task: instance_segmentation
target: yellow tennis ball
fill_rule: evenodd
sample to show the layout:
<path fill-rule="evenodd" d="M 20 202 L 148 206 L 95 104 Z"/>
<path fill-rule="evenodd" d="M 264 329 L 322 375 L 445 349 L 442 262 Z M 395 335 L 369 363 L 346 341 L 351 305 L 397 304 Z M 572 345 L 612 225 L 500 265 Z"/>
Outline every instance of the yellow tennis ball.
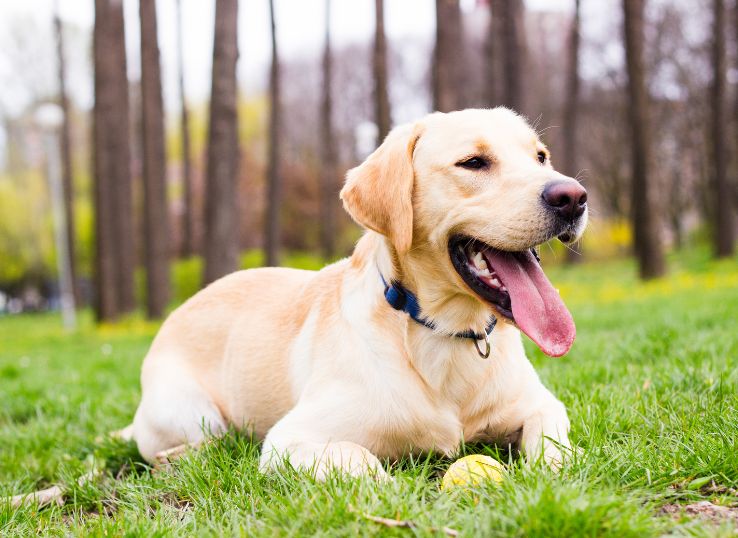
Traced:
<path fill-rule="evenodd" d="M 448 491 L 457 487 L 470 486 L 475 486 L 487 481 L 491 481 L 495 483 L 501 483 L 504 477 L 504 468 L 497 460 L 485 455 L 476 454 L 464 457 L 454 462 L 445 473 L 442 480 L 441 487 L 442 491 Z"/>

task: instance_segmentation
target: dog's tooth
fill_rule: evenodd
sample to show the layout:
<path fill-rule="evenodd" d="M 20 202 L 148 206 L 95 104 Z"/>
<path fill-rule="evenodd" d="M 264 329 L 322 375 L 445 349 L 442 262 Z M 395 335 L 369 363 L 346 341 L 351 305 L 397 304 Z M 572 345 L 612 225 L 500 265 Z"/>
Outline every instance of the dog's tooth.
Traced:
<path fill-rule="evenodd" d="M 490 282 L 492 286 L 499 287 L 501 287 L 501 282 L 496 278 L 492 278 Z"/>
<path fill-rule="evenodd" d="M 481 252 L 476 252 L 473 257 L 472 260 L 475 266 L 481 270 L 487 269 L 487 265 L 486 262 L 483 257 Z"/>
<path fill-rule="evenodd" d="M 507 289 L 504 285 L 500 287 L 500 291 L 507 292 Z"/>

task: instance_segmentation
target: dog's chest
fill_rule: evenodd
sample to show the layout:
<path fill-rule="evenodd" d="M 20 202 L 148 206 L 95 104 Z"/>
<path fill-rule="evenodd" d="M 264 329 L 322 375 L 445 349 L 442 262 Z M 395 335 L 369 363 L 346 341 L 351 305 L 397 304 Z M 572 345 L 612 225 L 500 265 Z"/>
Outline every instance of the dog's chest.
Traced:
<path fill-rule="evenodd" d="M 424 394 L 418 393 L 405 387 L 403 391 L 388 389 L 375 403 L 375 408 L 364 432 L 362 442 L 379 457 L 399 458 L 406 454 L 426 452 L 432 450 L 447 454 L 453 453 L 462 441 L 463 426 L 459 418 L 459 407 L 448 401 L 439 401 Z"/>
<path fill-rule="evenodd" d="M 381 394 L 375 399 L 374 408 L 364 442 L 379 456 L 397 458 L 405 454 L 432 451 L 450 454 L 456 451 L 464 439 L 477 434 L 477 429 L 486 425 L 470 419 L 468 406 L 477 410 L 486 408 L 489 403 L 484 386 L 484 371 L 473 361 L 467 370 L 447 370 L 445 374 L 440 370 L 433 372 L 434 376 L 424 377 L 422 372 L 414 367 L 390 373 L 385 372 L 381 381 Z"/>

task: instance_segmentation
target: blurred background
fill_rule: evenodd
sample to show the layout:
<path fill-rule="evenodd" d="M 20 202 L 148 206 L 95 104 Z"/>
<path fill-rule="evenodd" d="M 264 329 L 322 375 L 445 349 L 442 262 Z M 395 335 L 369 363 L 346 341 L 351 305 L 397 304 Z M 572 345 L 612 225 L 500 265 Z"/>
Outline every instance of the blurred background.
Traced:
<path fill-rule="evenodd" d="M 238 268 L 281 264 L 314 269 L 349 252 L 361 232 L 341 209 L 338 194 L 344 173 L 372 151 L 392 126 L 433 111 L 505 105 L 526 115 L 551 149 L 555 168 L 582 181 L 591 195 L 592 223 L 582 242 L 569 250 L 557 243 L 543 249 L 545 264 L 603 262 L 633 256 L 642 279 L 663 276 L 670 258 L 696 249 L 715 257 L 733 257 L 738 203 L 738 135 L 738 1 L 586 0 L 28 0 L 0 6 L 0 315 L 62 308 L 70 325 L 76 308 L 91 306 L 100 322 L 138 310 L 155 319 L 209 282 Z"/>

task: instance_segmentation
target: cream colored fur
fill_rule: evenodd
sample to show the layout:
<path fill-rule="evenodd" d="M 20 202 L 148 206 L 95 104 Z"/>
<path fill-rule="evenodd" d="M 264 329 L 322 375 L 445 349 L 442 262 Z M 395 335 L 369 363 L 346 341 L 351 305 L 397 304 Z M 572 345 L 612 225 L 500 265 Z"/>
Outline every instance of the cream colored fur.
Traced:
<path fill-rule="evenodd" d="M 366 162 L 349 173 L 342 195 L 347 211 L 368 230 L 351 257 L 316 272 L 281 269 L 258 269 L 234 273 L 210 285 L 175 311 L 164 324 L 144 362 L 142 374 L 143 396 L 134 420 L 134 437 L 144 458 L 155 462 L 156 454 L 184 443 L 195 444 L 231 425 L 249 430 L 263 442 L 262 467 L 266 472 L 288 458 L 293 466 L 311 469 L 320 477 L 334 467 L 355 475 L 385 476 L 379 460 L 432 450 L 452 455 L 463 441 L 514 443 L 532 456 L 542 454 L 551 465 L 560 462 L 562 447 L 567 448 L 569 424 L 564 406 L 543 386 L 525 355 L 519 331 L 501 317 L 492 337 L 491 359 L 481 360 L 471 340 L 446 336 L 451 332 L 483 329 L 494 310 L 468 289 L 450 264 L 446 246 L 450 234 L 461 232 L 501 249 L 522 250 L 550 239 L 549 222 L 539 200 L 544 182 L 567 179 L 535 158 L 544 147 L 524 120 L 504 108 L 431 114 L 414 125 L 398 127 Z M 417 295 L 424 314 L 436 322 L 436 332 L 420 325 L 385 303 L 380 272 L 385 279 L 396 278 Z M 462 158 L 482 152 L 494 162 L 489 172 L 479 174 L 454 165 Z"/>

